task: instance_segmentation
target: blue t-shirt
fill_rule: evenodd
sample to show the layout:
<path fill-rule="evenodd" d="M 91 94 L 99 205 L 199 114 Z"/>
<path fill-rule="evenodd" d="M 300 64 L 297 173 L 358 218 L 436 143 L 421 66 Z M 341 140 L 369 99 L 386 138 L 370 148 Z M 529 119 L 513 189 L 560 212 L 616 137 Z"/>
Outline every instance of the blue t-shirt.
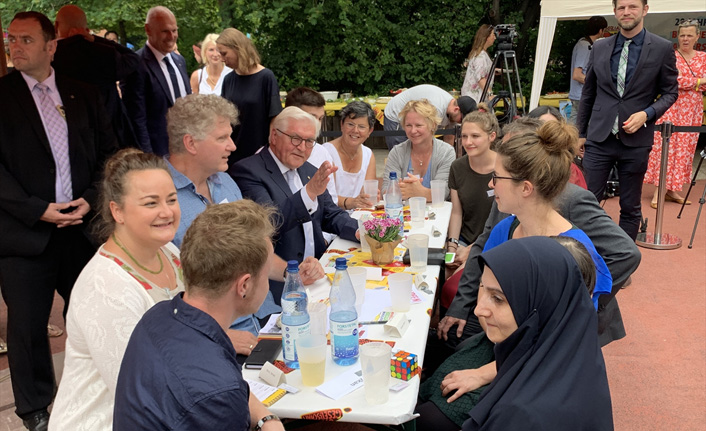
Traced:
<path fill-rule="evenodd" d="M 211 316 L 183 301 L 181 293 L 169 301 L 162 301 L 149 309 L 135 327 L 125 352 L 121 367 L 116 389 L 113 427 L 115 431 L 166 430 L 209 430 L 222 429 L 227 425 L 228 429 L 246 431 L 250 429 L 249 396 L 249 386 L 243 378 L 240 366 L 236 360 L 236 353 L 228 336 Z"/>
<path fill-rule="evenodd" d="M 592 297 L 594 307 L 598 309 L 598 295 L 610 293 L 612 288 L 612 277 L 603 258 L 597 252 L 592 242 L 582 230 L 572 226 L 572 228 L 560 234 L 562 236 L 570 237 L 575 239 L 582 243 L 586 248 L 591 256 L 596 268 L 596 282 Z M 511 215 L 498 223 L 492 230 L 486 243 L 483 252 L 487 251 L 511 239 L 510 235 L 514 232 L 513 224 L 516 220 L 516 216 Z"/>
<path fill-rule="evenodd" d="M 575 45 L 572 52 L 570 88 L 569 97 L 570 100 L 580 100 L 582 92 L 583 84 L 573 79 L 573 72 L 575 68 L 581 68 L 584 74 L 588 67 L 591 45 L 590 41 L 585 37 L 579 40 Z"/>

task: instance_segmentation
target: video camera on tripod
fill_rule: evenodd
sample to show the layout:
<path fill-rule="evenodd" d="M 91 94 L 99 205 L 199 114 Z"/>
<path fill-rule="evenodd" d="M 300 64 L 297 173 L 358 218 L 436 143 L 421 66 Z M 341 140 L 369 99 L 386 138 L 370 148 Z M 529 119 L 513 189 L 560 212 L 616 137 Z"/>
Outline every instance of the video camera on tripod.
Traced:
<path fill-rule="evenodd" d="M 524 97 L 523 97 L 515 51 L 513 49 L 513 42 L 518 35 L 515 24 L 501 24 L 494 27 L 496 38 L 497 48 L 495 54 L 481 97 L 481 101 L 485 101 L 487 95 L 490 89 L 491 79 L 497 68 L 502 67 L 499 82 L 500 80 L 501 90 L 492 99 L 487 102 L 490 108 L 495 110 L 495 106 L 502 100 L 504 112 L 498 116 L 499 123 L 503 124 L 511 122 L 518 115 L 517 100 L 517 95 L 513 86 L 512 74 L 513 70 L 516 86 L 516 90 L 522 103 L 522 114 L 525 115 Z M 502 57 L 503 63 L 499 62 Z"/>

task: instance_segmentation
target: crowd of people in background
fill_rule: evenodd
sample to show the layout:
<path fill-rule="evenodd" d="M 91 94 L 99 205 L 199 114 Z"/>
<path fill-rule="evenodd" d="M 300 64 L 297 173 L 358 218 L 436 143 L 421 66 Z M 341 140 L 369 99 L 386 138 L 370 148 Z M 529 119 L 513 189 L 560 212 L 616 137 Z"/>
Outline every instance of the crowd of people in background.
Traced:
<path fill-rule="evenodd" d="M 54 23 L 38 12 L 19 12 L 7 27 L 10 56 L 15 70 L 0 80 L 0 97 L 15 104 L 0 115 L 0 288 L 8 309 L 8 354 L 16 412 L 29 430 L 215 429 L 229 422 L 235 429 L 278 430 L 284 426 L 248 389 L 239 367 L 257 343 L 258 331 L 280 307 L 287 260 L 296 260 L 305 286 L 326 276 L 318 260 L 334 238 L 361 241 L 353 209 L 374 207 L 383 197 L 394 171 L 404 200 L 421 196 L 432 202 L 431 181 L 443 181 L 452 209 L 445 249 L 456 257 L 446 265 L 438 328 L 430 328 L 417 413 L 419 429 L 495 430 L 528 428 L 606 430 L 613 429 L 610 393 L 600 347 L 626 336 L 616 297 L 641 262 L 635 242 L 641 217 L 642 182 L 658 186 L 662 139 L 654 124 L 700 125 L 706 80 L 706 53 L 693 49 L 700 33 L 697 20 L 687 20 L 677 27 L 678 47 L 644 28 L 647 0 L 612 0 L 619 33 L 607 37 L 605 17 L 591 17 L 572 54 L 570 84 L 571 115 L 565 120 L 556 108 L 541 107 L 501 127 L 488 101 L 495 73 L 488 52 L 497 38 L 493 26 L 481 25 L 474 37 L 460 98 L 429 83 L 410 87 L 388 101 L 380 126 L 372 105 L 354 100 L 340 111 L 340 136 L 321 145 L 319 136 L 326 114 L 324 97 L 309 87 L 289 90 L 283 108 L 276 74 L 264 65 L 252 40 L 234 27 L 208 35 L 193 49 L 201 67 L 189 73 L 185 60 L 176 50 L 178 19 L 166 6 L 155 6 L 147 12 L 144 25 L 147 42 L 135 52 L 119 43 L 115 31 L 93 36 L 83 10 L 71 4 L 59 9 Z M 671 139 L 665 200 L 684 203 L 679 191 L 689 179 L 698 134 L 679 134 Z M 63 376 L 57 390 L 46 328 L 56 291 L 64 299 L 67 340 Z M 620 184 L 620 222 L 616 225 L 599 205 L 613 168 Z M 376 126 L 389 132 L 385 139 L 389 152 L 379 180 L 373 152 L 366 144 Z M 437 135 L 438 130 L 458 126 L 464 155 L 457 157 L 453 134 Z M 380 180 L 377 193 L 366 193 L 365 181 Z"/>

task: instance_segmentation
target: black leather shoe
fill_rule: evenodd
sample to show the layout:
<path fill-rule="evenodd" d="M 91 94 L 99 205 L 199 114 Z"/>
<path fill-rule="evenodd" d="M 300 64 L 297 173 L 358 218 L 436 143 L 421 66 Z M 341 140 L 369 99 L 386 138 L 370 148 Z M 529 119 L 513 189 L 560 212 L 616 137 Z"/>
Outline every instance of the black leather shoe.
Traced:
<path fill-rule="evenodd" d="M 29 419 L 23 419 L 23 425 L 30 431 L 47 431 L 48 427 L 49 419 L 49 413 L 46 411 L 40 411 L 31 416 Z"/>

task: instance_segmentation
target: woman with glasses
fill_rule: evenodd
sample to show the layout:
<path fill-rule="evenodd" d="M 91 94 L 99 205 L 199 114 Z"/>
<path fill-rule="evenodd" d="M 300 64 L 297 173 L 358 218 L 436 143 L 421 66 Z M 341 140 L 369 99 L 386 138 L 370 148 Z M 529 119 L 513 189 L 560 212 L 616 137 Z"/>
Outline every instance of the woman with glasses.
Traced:
<path fill-rule="evenodd" d="M 431 201 L 431 180 L 442 180 L 447 183 L 451 164 L 455 159 L 455 152 L 452 146 L 434 137 L 434 133 L 441 122 L 438 112 L 434 106 L 426 99 L 409 101 L 399 114 L 400 122 L 404 129 L 408 139 L 391 150 L 385 165 L 382 189 L 384 193 L 387 189 L 390 172 L 396 172 L 399 180 L 403 199 L 419 196 Z M 445 195 L 448 199 L 449 192 L 447 184 Z"/>
<path fill-rule="evenodd" d="M 658 123 L 669 121 L 676 126 L 701 126 L 703 118 L 703 94 L 706 89 L 706 52 L 694 50 L 694 46 L 699 39 L 699 24 L 697 20 L 686 20 L 678 26 L 678 47 L 676 51 L 676 64 L 679 72 L 678 79 L 678 99 L 666 112 L 661 118 Z M 682 190 L 683 185 L 691 180 L 692 172 L 692 165 L 699 136 L 698 133 L 676 133 L 671 137 L 669 142 L 665 200 L 683 204 L 685 199 L 677 192 Z M 643 183 L 659 186 L 659 179 L 662 145 L 662 137 L 660 132 L 654 134 L 653 148 L 650 154 L 648 167 Z M 652 208 L 657 208 L 658 191 L 656 188 L 651 203 Z M 692 203 L 687 201 L 687 205 Z"/>
<path fill-rule="evenodd" d="M 240 125 L 234 127 L 232 138 L 236 145 L 236 149 L 229 158 L 229 166 L 246 157 L 253 155 L 261 147 L 267 143 L 272 119 L 282 111 L 282 107 L 279 95 L 279 85 L 274 73 L 260 64 L 260 57 L 251 40 L 238 30 L 233 28 L 226 28 L 220 35 L 216 41 L 218 49 L 226 66 L 233 69 L 233 73 L 228 74 L 224 79 L 221 95 L 236 105 L 240 113 Z"/>
<path fill-rule="evenodd" d="M 338 201 L 337 205 L 346 210 L 372 207 L 378 200 L 378 195 L 370 196 L 364 193 L 364 180 L 376 180 L 376 164 L 374 155 L 370 149 L 363 145 L 372 132 L 376 121 L 374 112 L 368 103 L 360 101 L 355 101 L 350 103 L 340 111 L 341 121 L 340 126 L 343 135 L 323 145 L 333 158 L 334 164 L 339 168 L 334 174 Z"/>
<path fill-rule="evenodd" d="M 485 24 L 480 26 L 474 37 L 473 44 L 466 61 L 467 69 L 461 91 L 461 96 L 469 96 L 478 102 L 481 102 L 482 93 L 488 79 L 492 79 L 493 77 L 490 70 L 492 66 L 492 62 L 487 52 L 488 48 L 495 42 L 496 36 L 491 25 Z M 488 93 L 492 93 L 492 80 L 491 82 Z"/>

